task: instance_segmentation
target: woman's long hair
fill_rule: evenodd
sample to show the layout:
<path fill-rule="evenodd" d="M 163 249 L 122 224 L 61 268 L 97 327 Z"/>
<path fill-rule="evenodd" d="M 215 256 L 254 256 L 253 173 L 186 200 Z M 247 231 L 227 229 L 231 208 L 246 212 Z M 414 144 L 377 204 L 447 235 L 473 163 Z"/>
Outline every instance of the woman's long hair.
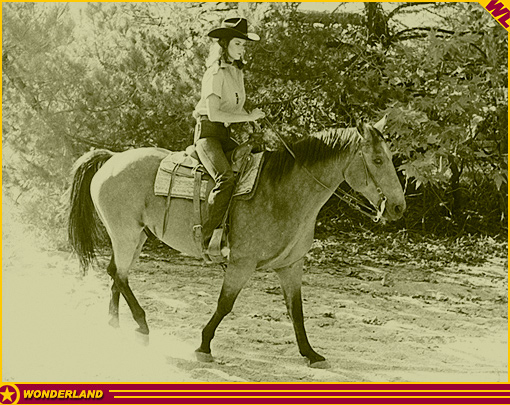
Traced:
<path fill-rule="evenodd" d="M 228 48 L 229 44 L 233 37 L 228 37 L 226 38 L 221 38 L 217 40 L 212 44 L 210 48 L 209 55 L 206 62 L 206 67 L 208 68 L 221 61 L 229 63 L 228 58 Z M 242 70 L 245 64 L 242 60 L 234 60 L 233 65 Z"/>

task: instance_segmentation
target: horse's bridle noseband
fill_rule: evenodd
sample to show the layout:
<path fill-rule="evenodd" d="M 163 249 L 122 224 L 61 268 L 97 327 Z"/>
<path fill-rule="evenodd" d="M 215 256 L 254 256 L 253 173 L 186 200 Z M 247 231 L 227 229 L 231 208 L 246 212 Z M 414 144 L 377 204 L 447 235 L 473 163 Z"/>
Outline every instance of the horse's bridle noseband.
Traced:
<path fill-rule="evenodd" d="M 384 194 L 382 190 L 378 185 L 373 175 L 368 168 L 368 164 L 367 164 L 365 156 L 362 151 L 359 151 L 362 159 L 365 171 L 366 177 L 366 183 L 368 186 L 368 178 L 370 177 L 375 186 L 380 198 L 380 203 L 378 203 L 378 207 L 375 207 L 375 215 L 371 216 L 374 222 L 379 222 L 381 219 L 386 207 L 387 198 Z M 349 161 L 349 165 L 345 168 L 344 172 L 349 167 L 350 163 Z M 344 178 L 345 180 L 345 175 Z"/>

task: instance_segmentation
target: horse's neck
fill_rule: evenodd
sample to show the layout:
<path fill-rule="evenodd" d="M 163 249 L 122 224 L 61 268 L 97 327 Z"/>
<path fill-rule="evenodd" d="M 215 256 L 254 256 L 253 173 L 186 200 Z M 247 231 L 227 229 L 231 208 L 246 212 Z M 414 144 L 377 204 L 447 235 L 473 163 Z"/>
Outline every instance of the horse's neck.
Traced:
<path fill-rule="evenodd" d="M 302 202 L 303 209 L 308 210 L 315 210 L 318 212 L 322 206 L 326 203 L 336 189 L 344 179 L 343 174 L 346 163 L 348 159 L 346 152 L 342 152 L 337 158 L 332 158 L 327 161 L 319 162 L 304 167 L 296 163 L 291 174 L 288 178 L 285 183 L 283 195 L 292 196 L 297 200 Z"/>
<path fill-rule="evenodd" d="M 344 157 L 345 153 L 343 152 L 341 156 L 333 158 L 326 162 L 319 162 L 309 168 L 302 168 L 301 170 L 309 173 L 313 178 L 314 182 L 322 188 L 327 188 L 332 194 L 344 179 L 343 175 L 348 157 Z"/>

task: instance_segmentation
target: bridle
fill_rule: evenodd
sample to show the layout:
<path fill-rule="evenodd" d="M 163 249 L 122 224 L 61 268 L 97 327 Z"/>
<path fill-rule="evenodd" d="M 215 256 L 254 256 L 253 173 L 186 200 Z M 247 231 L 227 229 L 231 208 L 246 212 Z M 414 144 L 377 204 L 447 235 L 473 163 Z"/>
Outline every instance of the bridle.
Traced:
<path fill-rule="evenodd" d="M 368 206 L 359 198 L 341 189 L 333 189 L 325 184 L 320 180 L 305 166 L 300 167 L 317 183 L 325 189 L 329 191 L 339 199 L 347 204 L 352 208 L 367 216 L 377 223 L 381 220 L 386 207 L 387 198 L 384 194 L 370 171 L 363 151 L 360 150 L 355 153 L 359 153 L 362 159 L 366 176 L 366 183 L 368 186 L 368 179 L 370 178 L 376 187 L 380 200 L 377 207 Z M 266 118 L 273 131 L 289 153 L 295 160 L 299 164 L 295 154 L 286 142 L 279 134 L 272 123 Z M 344 169 L 344 173 L 352 162 L 355 154 L 353 154 Z"/>
<path fill-rule="evenodd" d="M 379 222 L 381 219 L 386 207 L 387 198 L 384 194 L 382 190 L 377 183 L 371 171 L 369 170 L 365 155 L 362 151 L 358 151 L 362 159 L 365 171 L 366 178 L 366 185 L 368 185 L 368 178 L 370 178 L 376 187 L 376 191 L 378 192 L 380 198 L 379 199 L 378 207 L 376 207 L 374 215 L 366 214 L 371 217 L 374 222 Z M 348 168 L 351 162 L 349 162 L 344 171 Z M 370 207 L 373 212 L 374 209 Z"/>

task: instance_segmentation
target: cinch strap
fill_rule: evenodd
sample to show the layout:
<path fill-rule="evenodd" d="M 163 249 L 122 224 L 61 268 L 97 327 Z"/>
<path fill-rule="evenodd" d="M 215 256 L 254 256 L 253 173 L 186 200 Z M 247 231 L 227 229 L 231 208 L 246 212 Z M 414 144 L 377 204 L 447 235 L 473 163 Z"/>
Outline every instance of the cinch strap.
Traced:
<path fill-rule="evenodd" d="M 167 226 L 169 209 L 170 204 L 171 200 L 171 194 L 173 182 L 176 173 L 180 166 L 180 164 L 176 164 L 172 171 L 169 184 L 166 204 L 164 217 L 163 228 L 163 235 L 165 234 Z"/>
<path fill-rule="evenodd" d="M 201 206 L 201 202 L 200 198 L 202 178 L 202 174 L 200 170 L 197 170 L 198 167 L 193 170 L 194 178 L 194 191 L 193 198 L 194 218 L 193 235 L 197 246 L 199 250 L 199 252 L 203 252 L 202 235 L 202 229 Z"/>

